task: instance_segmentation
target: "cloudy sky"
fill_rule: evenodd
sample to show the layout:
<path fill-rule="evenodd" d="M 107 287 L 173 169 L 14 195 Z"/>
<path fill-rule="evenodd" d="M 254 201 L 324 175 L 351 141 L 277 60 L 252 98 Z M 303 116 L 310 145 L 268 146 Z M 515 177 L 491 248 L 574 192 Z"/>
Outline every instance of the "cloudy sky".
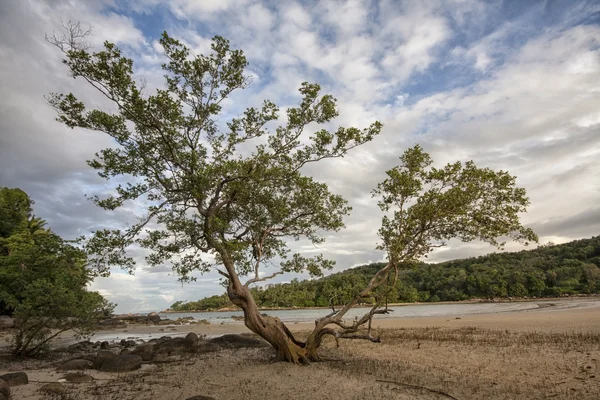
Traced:
<path fill-rule="evenodd" d="M 369 192 L 407 147 L 419 142 L 440 165 L 449 161 L 474 159 L 480 166 L 509 170 L 528 191 L 532 205 L 522 220 L 539 234 L 542 242 L 561 242 L 600 234 L 600 5 L 595 1 L 556 0 L 540 1 L 487 1 L 465 0 L 443 1 L 358 1 L 150 0 L 7 0 L 0 3 L 0 185 L 23 188 L 35 201 L 35 212 L 63 237 L 70 238 L 101 228 L 118 226 L 136 215 L 135 203 L 118 213 L 101 211 L 83 197 L 104 190 L 106 186 L 85 163 L 95 152 L 112 144 L 103 134 L 67 128 L 54 121 L 55 115 L 42 97 L 50 92 L 73 92 L 92 104 L 102 104 L 98 96 L 81 82 L 68 77 L 57 50 L 44 41 L 44 34 L 60 30 L 61 22 L 78 21 L 93 28 L 92 45 L 98 48 L 104 40 L 115 42 L 135 61 L 136 73 L 152 87 L 161 87 L 159 34 L 165 30 L 184 41 L 198 54 L 206 51 L 214 34 L 229 38 L 233 46 L 245 50 L 254 84 L 236 97 L 235 105 L 257 106 L 267 98 L 286 108 L 297 101 L 296 91 L 302 81 L 318 82 L 338 99 L 341 110 L 339 125 L 365 126 L 376 119 L 384 123 L 384 131 L 375 141 L 352 152 L 347 159 L 327 162 L 308 172 L 329 184 L 333 191 L 344 195 L 354 208 L 344 231 L 331 236 L 320 248 L 292 242 L 293 249 L 313 253 L 319 251 L 337 261 L 336 270 L 382 259 L 383 255 L 374 249 L 380 216 Z M 182 286 L 166 268 L 150 269 L 141 264 L 134 277 L 116 269 L 110 278 L 96 280 L 92 287 L 119 304 L 118 312 L 164 309 L 176 300 L 193 300 L 222 292 L 215 274 L 200 276 L 197 282 Z M 479 243 L 453 243 L 433 254 L 433 261 L 484 254 L 495 249 Z"/>

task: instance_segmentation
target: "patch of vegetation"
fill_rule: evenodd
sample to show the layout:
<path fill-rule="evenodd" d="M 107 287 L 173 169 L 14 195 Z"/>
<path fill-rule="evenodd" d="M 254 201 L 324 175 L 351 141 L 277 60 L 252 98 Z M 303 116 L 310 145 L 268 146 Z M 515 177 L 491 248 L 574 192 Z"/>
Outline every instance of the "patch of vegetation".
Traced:
<path fill-rule="evenodd" d="M 106 301 L 99 293 L 86 291 L 86 286 L 94 278 L 86 264 L 87 260 L 84 252 L 68 243 L 45 226 L 46 222 L 32 214 L 32 201 L 23 190 L 0 187 L 0 315 L 10 315 L 17 323 L 17 329 L 13 339 L 13 354 L 24 356 L 36 355 L 46 350 L 50 340 L 62 332 L 73 329 L 78 336 L 87 336 L 94 332 L 99 319 L 104 318 L 111 313 L 114 306 Z"/>

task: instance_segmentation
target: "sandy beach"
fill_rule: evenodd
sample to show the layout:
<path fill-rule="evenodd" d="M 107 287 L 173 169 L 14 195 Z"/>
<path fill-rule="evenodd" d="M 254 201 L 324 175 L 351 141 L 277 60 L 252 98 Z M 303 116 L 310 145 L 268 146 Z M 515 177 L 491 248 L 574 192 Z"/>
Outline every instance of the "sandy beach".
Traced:
<path fill-rule="evenodd" d="M 215 399 L 368 399 L 600 399 L 600 299 L 591 299 L 582 305 L 572 298 L 545 302 L 535 310 L 451 317 L 395 318 L 376 321 L 374 325 L 382 338 L 382 343 L 355 341 L 341 341 L 338 348 L 332 339 L 321 348 L 325 361 L 307 366 L 297 366 L 273 361 L 271 348 L 244 348 L 197 353 L 169 362 L 143 364 L 141 369 L 126 373 L 106 373 L 89 369 L 84 372 L 95 379 L 89 383 L 64 383 L 63 399 L 187 399 L 195 395 L 209 396 Z M 49 382 L 56 382 L 65 375 L 55 369 L 61 360 L 20 362 L 8 360 L 0 369 L 0 375 L 13 370 L 21 370 L 29 375 L 29 384 L 12 387 L 13 399 L 44 399 L 46 395 L 39 392 L 40 387 Z M 165 333 L 182 335 L 190 332 L 212 336 L 228 333 L 247 333 L 243 324 L 199 325 L 180 326 L 130 326 L 126 329 L 98 333 L 126 338 L 155 337 Z M 312 326 L 307 323 L 290 324 L 290 329 L 302 337 Z"/>

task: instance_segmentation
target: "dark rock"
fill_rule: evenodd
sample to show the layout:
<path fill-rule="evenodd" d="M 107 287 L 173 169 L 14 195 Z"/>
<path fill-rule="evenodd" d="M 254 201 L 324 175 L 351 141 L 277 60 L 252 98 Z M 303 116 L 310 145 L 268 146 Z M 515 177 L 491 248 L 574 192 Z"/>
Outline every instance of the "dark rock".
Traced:
<path fill-rule="evenodd" d="M 75 373 L 70 373 L 62 377 L 68 382 L 75 383 L 86 383 L 91 382 L 95 379 L 89 375 L 79 372 Z"/>
<path fill-rule="evenodd" d="M 136 346 L 136 344 L 135 340 L 128 340 L 122 339 L 120 343 L 122 346 L 127 347 L 132 347 Z"/>
<path fill-rule="evenodd" d="M 151 344 L 144 344 L 140 346 L 139 346 L 132 351 L 131 354 L 137 355 L 141 356 L 143 361 L 151 361 L 154 350 L 154 346 Z"/>
<path fill-rule="evenodd" d="M 202 395 L 197 395 L 188 398 L 185 400 L 216 400 L 214 397 Z"/>
<path fill-rule="evenodd" d="M 60 371 L 79 370 L 84 370 L 92 368 L 93 364 L 93 362 L 85 359 L 77 359 L 73 360 L 70 360 L 60 365 L 60 366 L 56 369 Z"/>
<path fill-rule="evenodd" d="M 66 389 L 62 384 L 57 382 L 52 382 L 54 383 L 48 383 L 42 386 L 39 390 L 40 392 L 53 395 L 62 395 L 66 393 Z"/>
<path fill-rule="evenodd" d="M 93 348 L 93 344 L 89 341 L 83 341 L 78 343 L 71 345 L 67 347 L 66 351 L 72 353 L 89 351 Z"/>
<path fill-rule="evenodd" d="M 107 341 L 103 341 L 100 345 L 100 349 L 108 349 L 110 346 L 109 342 Z"/>
<path fill-rule="evenodd" d="M 131 354 L 132 352 L 130 350 L 126 349 L 122 349 L 119 353 L 121 355 Z"/>
<path fill-rule="evenodd" d="M 28 384 L 28 377 L 26 373 L 24 372 L 11 372 L 13 373 L 9 373 L 2 375 L 0 375 L 0 380 L 6 381 L 5 382 L 9 385 L 7 386 L 11 387 Z"/>
<path fill-rule="evenodd" d="M 168 353 L 164 351 L 160 351 L 160 352 L 153 353 L 151 360 L 152 362 L 159 363 L 168 362 L 169 360 L 169 353 Z"/>
<path fill-rule="evenodd" d="M 3 395 L 5 399 L 9 399 L 11 396 L 11 392 L 10 387 L 7 382 L 1 379 L 0 380 L 0 399 L 1 399 Z"/>
<path fill-rule="evenodd" d="M 117 357 L 117 355 L 109 351 L 105 350 L 100 350 L 97 354 L 92 366 L 93 369 L 100 369 L 100 368 L 105 361 L 113 358 Z"/>
<path fill-rule="evenodd" d="M 99 370 L 105 372 L 123 372 L 132 371 L 140 368 L 142 364 L 142 358 L 138 355 L 132 355 L 129 354 L 125 355 L 120 355 L 116 357 L 105 360 L 102 364 Z"/>
<path fill-rule="evenodd" d="M 265 347 L 268 347 L 269 345 L 266 341 L 246 336 L 233 334 L 227 334 L 219 337 L 213 338 L 207 341 L 210 343 L 215 344 L 225 348 L 231 348 L 235 349 L 240 348 Z"/>
<path fill-rule="evenodd" d="M 203 342 L 198 345 L 198 351 L 199 353 L 203 353 L 216 352 L 221 350 L 222 349 L 218 344 L 206 342 Z"/>
<path fill-rule="evenodd" d="M 184 339 L 186 341 L 192 346 L 196 347 L 198 344 L 199 339 L 196 333 L 192 332 L 189 332 Z"/>
<path fill-rule="evenodd" d="M 13 319 L 6 315 L 0 315 L 0 329 L 6 329 L 13 328 L 15 325 Z"/>
<path fill-rule="evenodd" d="M 191 338 L 172 338 L 172 339 L 160 342 L 155 345 L 155 352 L 164 352 L 170 354 L 192 353 L 196 353 L 198 351 L 197 344 L 197 335 L 195 341 Z"/>

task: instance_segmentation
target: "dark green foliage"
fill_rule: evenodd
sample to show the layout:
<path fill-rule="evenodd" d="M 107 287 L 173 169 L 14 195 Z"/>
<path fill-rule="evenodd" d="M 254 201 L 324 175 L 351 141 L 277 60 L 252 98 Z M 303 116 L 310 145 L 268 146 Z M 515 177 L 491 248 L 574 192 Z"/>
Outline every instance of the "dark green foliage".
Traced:
<path fill-rule="evenodd" d="M 527 297 L 559 296 L 563 294 L 585 294 L 600 293 L 600 236 L 589 239 L 583 239 L 559 245 L 541 246 L 536 249 L 517 252 L 495 253 L 479 257 L 455 260 L 436 264 L 421 263 L 403 267 L 397 285 L 397 295 L 389 302 L 452 301 L 476 298 Z M 328 306 L 331 298 L 334 305 L 345 304 L 345 300 L 361 289 L 368 280 L 385 264 L 377 263 L 355 268 L 320 279 L 272 285 L 264 289 L 256 289 L 253 296 L 262 307 L 303 307 Z M 191 302 L 177 302 L 170 307 L 175 311 L 208 310 L 232 306 L 225 294 Z M 334 293 L 339 295 L 331 297 Z"/>
<path fill-rule="evenodd" d="M 91 275 L 86 267 L 86 256 L 81 250 L 70 245 L 50 230 L 44 228 L 45 222 L 33 216 L 31 208 L 33 203 L 25 193 L 18 189 L 0 188 L 0 214 L 2 215 L 3 229 L 0 235 L 0 314 L 11 315 L 18 321 L 19 328 L 14 338 L 14 353 L 21 355 L 33 355 L 44 350 L 49 340 L 59 332 L 74 329 L 76 334 L 87 335 L 92 332 L 98 319 L 111 312 L 112 306 L 97 293 L 87 291 L 86 286 L 91 280 Z"/>

